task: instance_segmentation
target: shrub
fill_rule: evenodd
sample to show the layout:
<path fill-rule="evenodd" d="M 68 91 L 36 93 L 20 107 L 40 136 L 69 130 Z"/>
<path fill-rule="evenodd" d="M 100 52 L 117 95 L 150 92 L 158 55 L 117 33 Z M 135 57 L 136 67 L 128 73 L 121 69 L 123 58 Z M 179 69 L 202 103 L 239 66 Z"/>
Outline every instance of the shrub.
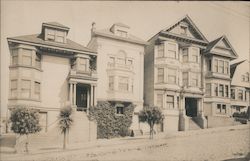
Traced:
<path fill-rule="evenodd" d="M 114 102 L 100 101 L 99 101 L 97 105 L 97 106 L 90 108 L 90 110 L 89 114 L 90 119 L 95 119 L 97 122 L 97 137 L 100 138 L 110 138 L 124 136 L 128 136 L 129 134 L 129 127 L 131 126 L 132 122 L 133 113 L 134 109 L 134 105 L 130 103 L 124 103 L 124 114 L 120 115 L 116 114 L 116 107 Z"/>
<path fill-rule="evenodd" d="M 26 150 L 27 153 L 28 151 L 28 136 L 29 134 L 38 132 L 42 129 L 41 128 L 39 124 L 39 115 L 38 111 L 30 108 L 18 106 L 11 109 L 11 114 L 10 119 L 12 124 L 11 125 L 11 130 L 13 130 L 13 132 L 22 135 L 26 135 L 27 137 L 25 146 Z"/>

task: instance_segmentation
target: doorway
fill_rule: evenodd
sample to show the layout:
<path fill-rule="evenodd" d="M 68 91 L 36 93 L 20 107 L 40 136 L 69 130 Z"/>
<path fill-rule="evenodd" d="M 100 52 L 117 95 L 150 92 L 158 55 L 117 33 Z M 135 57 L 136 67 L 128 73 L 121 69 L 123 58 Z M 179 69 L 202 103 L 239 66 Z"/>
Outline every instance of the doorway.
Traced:
<path fill-rule="evenodd" d="M 88 87 L 83 85 L 77 85 L 76 92 L 76 100 L 77 110 L 80 111 L 85 111 L 87 108 L 88 100 L 87 102 L 88 96 L 87 97 L 88 93 Z"/>
<path fill-rule="evenodd" d="M 198 102 L 196 98 L 185 98 L 185 105 L 186 115 L 190 117 L 197 117 L 197 107 L 198 109 L 197 105 L 198 106 L 197 104 Z"/>

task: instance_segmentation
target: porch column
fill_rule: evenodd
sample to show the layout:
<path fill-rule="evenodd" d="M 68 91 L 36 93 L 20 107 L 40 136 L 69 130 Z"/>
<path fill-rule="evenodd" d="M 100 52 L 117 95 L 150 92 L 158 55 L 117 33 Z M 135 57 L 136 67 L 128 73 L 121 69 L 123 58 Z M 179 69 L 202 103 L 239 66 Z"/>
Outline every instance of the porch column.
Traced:
<path fill-rule="evenodd" d="M 73 105 L 76 106 L 76 87 L 77 83 L 74 83 L 74 100 Z"/>
<path fill-rule="evenodd" d="M 70 82 L 70 86 L 69 97 L 70 105 L 72 106 L 73 105 L 72 101 L 73 102 L 72 96 L 73 90 L 72 92 L 73 88 L 72 86 L 74 85 L 71 83 Z"/>
<path fill-rule="evenodd" d="M 96 85 L 93 85 L 94 89 L 93 90 L 94 94 L 93 92 L 93 102 L 94 100 L 93 105 L 96 106 L 97 102 L 97 97 L 96 99 L 97 93 L 96 95 L 97 92 Z"/>
<path fill-rule="evenodd" d="M 94 90 L 93 89 L 94 87 L 91 83 L 91 87 L 90 98 L 90 106 L 93 106 L 94 102 L 93 104 L 93 96 L 94 96 L 93 92 Z"/>
<path fill-rule="evenodd" d="M 90 91 L 91 90 L 87 89 L 87 116 L 89 114 L 90 100 Z"/>

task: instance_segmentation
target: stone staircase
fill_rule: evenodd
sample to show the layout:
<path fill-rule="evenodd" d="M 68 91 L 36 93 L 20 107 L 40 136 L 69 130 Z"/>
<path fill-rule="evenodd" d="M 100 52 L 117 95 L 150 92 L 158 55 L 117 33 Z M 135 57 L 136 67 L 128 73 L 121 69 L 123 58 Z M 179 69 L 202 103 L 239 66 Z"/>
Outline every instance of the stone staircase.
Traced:
<path fill-rule="evenodd" d="M 189 119 L 189 130 L 198 130 L 202 128 L 195 122 L 195 121 L 191 116 Z"/>

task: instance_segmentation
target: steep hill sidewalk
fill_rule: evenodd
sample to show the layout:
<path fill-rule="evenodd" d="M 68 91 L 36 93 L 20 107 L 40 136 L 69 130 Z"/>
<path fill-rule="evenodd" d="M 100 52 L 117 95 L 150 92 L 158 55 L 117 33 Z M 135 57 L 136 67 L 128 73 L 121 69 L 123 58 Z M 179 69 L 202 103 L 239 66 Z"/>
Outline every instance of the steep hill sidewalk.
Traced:
<path fill-rule="evenodd" d="M 89 159 L 93 157 L 116 153 L 121 152 L 131 151 L 141 149 L 148 149 L 166 146 L 167 142 L 162 142 L 162 139 L 169 140 L 167 139 L 173 138 L 186 137 L 190 136 L 207 134 L 214 133 L 218 133 L 227 131 L 242 130 L 249 129 L 249 124 L 247 125 L 240 125 L 227 127 L 223 127 L 210 129 L 196 130 L 190 131 L 180 132 L 169 134 L 162 134 L 155 135 L 155 139 L 149 141 L 148 136 L 132 137 L 121 138 L 109 139 L 110 140 L 105 139 L 101 139 L 94 142 L 90 142 L 73 144 L 69 144 L 66 150 L 62 150 L 62 148 L 57 146 L 50 145 L 46 148 L 42 148 L 36 147 L 37 148 L 32 148 L 29 154 L 22 153 L 14 154 L 1 154 L 1 160 L 27 160 L 25 161 L 32 160 L 59 160 L 63 157 L 71 155 L 71 156 L 80 154 L 86 157 L 82 159 Z"/>

